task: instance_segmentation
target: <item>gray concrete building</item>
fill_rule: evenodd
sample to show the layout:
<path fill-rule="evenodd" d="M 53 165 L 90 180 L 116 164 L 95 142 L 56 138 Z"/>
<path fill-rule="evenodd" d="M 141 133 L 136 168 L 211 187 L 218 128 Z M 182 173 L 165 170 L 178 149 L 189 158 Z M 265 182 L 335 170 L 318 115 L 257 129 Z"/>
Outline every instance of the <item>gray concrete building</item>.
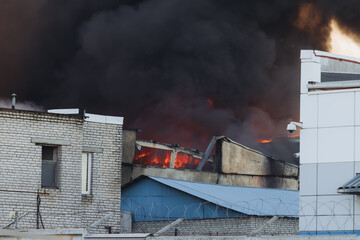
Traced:
<path fill-rule="evenodd" d="M 0 226 L 4 229 L 11 221 L 9 214 L 16 211 L 19 218 L 18 227 L 24 229 L 44 228 L 48 229 L 59 228 L 86 228 L 103 217 L 112 213 L 111 217 L 88 230 L 96 233 L 119 232 L 121 227 L 120 211 L 121 197 L 122 124 L 124 118 L 82 113 L 77 109 L 57 110 L 50 110 L 46 112 L 39 112 L 10 109 L 0 109 Z M 15 223 L 6 228 L 14 228 Z"/>
<path fill-rule="evenodd" d="M 235 186 L 259 187 L 266 188 L 274 188 L 290 190 L 298 190 L 298 174 L 299 170 L 297 165 L 268 156 L 263 153 L 247 147 L 224 136 L 214 137 L 210 143 L 204 154 L 196 149 L 187 149 L 182 147 L 177 144 L 168 144 L 151 141 L 140 140 L 136 138 L 136 130 L 124 130 L 124 145 L 122 173 L 122 185 L 142 175 L 169 178 L 180 180 L 197 182 L 212 183 Z"/>

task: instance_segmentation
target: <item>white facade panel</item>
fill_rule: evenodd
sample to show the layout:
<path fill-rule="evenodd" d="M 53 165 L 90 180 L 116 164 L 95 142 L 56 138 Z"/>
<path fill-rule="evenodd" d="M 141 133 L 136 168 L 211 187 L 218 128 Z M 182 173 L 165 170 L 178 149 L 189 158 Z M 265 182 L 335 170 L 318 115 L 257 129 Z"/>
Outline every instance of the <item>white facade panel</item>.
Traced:
<path fill-rule="evenodd" d="M 321 163 L 317 165 L 318 171 L 318 195 L 337 194 L 337 189 L 349 180 L 354 176 L 354 162 L 347 162 L 345 163 Z M 343 194 L 340 195 L 343 196 Z"/>
<path fill-rule="evenodd" d="M 300 196 L 300 200 L 299 215 L 302 216 L 312 216 L 316 215 L 317 202 L 316 198 L 318 197 L 314 196 Z"/>
<path fill-rule="evenodd" d="M 354 161 L 354 127 L 340 127 L 336 128 L 318 128 L 318 163 L 335 162 L 349 162 Z"/>
<path fill-rule="evenodd" d="M 355 92 L 355 108 L 354 106 L 355 110 L 355 125 L 360 126 L 360 92 Z"/>
<path fill-rule="evenodd" d="M 304 128 L 316 128 L 318 119 L 317 120 L 318 110 L 317 104 L 318 106 L 318 100 L 317 102 L 318 95 L 315 95 L 301 94 L 300 99 L 300 120 L 303 124 Z"/>
<path fill-rule="evenodd" d="M 307 196 L 311 195 L 314 196 L 318 193 L 316 192 L 317 182 L 317 164 L 303 164 L 301 165 L 300 166 L 300 177 L 299 181 L 301 192 L 301 196 Z"/>
<path fill-rule="evenodd" d="M 360 126 L 356 126 L 355 129 L 354 133 L 355 135 L 354 140 L 355 156 L 354 160 L 358 162 L 360 162 Z"/>
<path fill-rule="evenodd" d="M 359 195 L 355 195 L 353 196 L 354 202 L 354 214 L 359 215 L 359 221 L 360 219 L 360 197 Z M 358 223 L 360 226 L 360 221 Z M 360 228 L 359 229 L 360 231 Z"/>
<path fill-rule="evenodd" d="M 354 177 L 355 175 L 360 173 L 360 162 L 356 161 L 358 162 L 354 162 Z"/>
<path fill-rule="evenodd" d="M 334 215 L 332 216 L 318 216 L 317 219 L 317 231 L 344 231 L 353 230 L 353 215 L 346 215 L 344 216 Z"/>
<path fill-rule="evenodd" d="M 299 232 L 312 231 L 316 231 L 317 217 L 315 216 L 304 216 L 299 218 Z"/>
<path fill-rule="evenodd" d="M 311 163 L 317 163 L 317 129 L 301 129 L 300 132 L 300 154 L 301 152 L 300 160 L 300 164 Z"/>
<path fill-rule="evenodd" d="M 349 215 L 353 214 L 353 199 L 352 195 L 339 194 L 337 195 L 332 195 L 318 196 L 317 201 L 317 215 L 322 216 L 344 215 Z"/>
<path fill-rule="evenodd" d="M 353 126 L 355 122 L 354 115 L 354 92 L 346 92 L 342 93 L 338 93 L 318 94 L 318 127 L 326 127 L 349 126 Z"/>
<path fill-rule="evenodd" d="M 360 215 L 358 214 L 359 215 L 354 215 L 354 230 L 360 230 Z"/>

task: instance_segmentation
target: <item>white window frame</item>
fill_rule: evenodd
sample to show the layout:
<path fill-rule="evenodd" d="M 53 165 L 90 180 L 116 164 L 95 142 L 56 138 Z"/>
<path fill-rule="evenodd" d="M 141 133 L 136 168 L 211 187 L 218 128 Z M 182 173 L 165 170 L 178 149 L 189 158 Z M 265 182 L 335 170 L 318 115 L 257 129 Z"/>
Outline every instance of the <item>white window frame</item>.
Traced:
<path fill-rule="evenodd" d="M 91 193 L 91 176 L 92 160 L 92 154 L 87 152 L 83 152 L 82 154 L 86 154 L 87 156 L 87 190 L 82 190 L 82 195 L 90 195 Z M 81 163 L 81 168 L 83 168 L 82 164 Z M 81 189 L 82 187 L 82 181 L 81 183 Z M 83 182 L 83 179 L 82 180 Z"/>

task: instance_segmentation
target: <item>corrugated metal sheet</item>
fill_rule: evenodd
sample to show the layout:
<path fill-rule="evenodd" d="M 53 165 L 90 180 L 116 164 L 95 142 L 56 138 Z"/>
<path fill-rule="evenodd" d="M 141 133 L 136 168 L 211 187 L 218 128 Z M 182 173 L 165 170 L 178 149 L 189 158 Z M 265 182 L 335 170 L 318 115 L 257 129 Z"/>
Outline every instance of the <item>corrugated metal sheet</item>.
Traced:
<path fill-rule="evenodd" d="M 299 192 L 295 191 L 275 189 L 256 188 L 244 187 L 238 187 L 213 184 L 200 183 L 183 181 L 149 176 L 151 179 L 194 196 L 213 203 L 248 215 L 269 216 L 277 215 L 280 216 L 298 216 L 299 206 Z"/>
<path fill-rule="evenodd" d="M 360 174 L 357 175 L 343 185 L 338 188 L 338 192 L 340 193 L 355 194 L 360 194 Z"/>
<path fill-rule="evenodd" d="M 133 221 L 150 221 L 175 220 L 181 217 L 185 219 L 225 218 L 228 217 L 245 217 L 246 215 L 221 206 L 216 205 L 212 203 L 171 187 L 147 177 L 144 177 L 123 188 L 122 192 L 121 207 L 122 211 L 131 212 Z"/>
<path fill-rule="evenodd" d="M 258 188 L 226 186 L 222 185 L 191 182 L 155 177 L 142 177 L 140 180 L 136 179 L 131 183 L 127 184 L 122 193 L 122 211 L 128 211 L 132 213 L 134 221 L 142 221 L 173 220 L 182 217 L 186 219 L 220 218 L 229 217 L 243 217 L 247 215 L 266 216 L 274 216 L 297 217 L 299 206 L 299 195 L 298 191 Z"/>

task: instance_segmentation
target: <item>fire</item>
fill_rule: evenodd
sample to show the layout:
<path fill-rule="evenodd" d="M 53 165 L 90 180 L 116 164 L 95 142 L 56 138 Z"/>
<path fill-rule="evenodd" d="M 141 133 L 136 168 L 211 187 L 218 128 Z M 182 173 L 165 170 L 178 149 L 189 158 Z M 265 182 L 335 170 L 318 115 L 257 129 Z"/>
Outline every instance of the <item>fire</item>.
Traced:
<path fill-rule="evenodd" d="M 145 153 L 139 155 L 135 157 L 135 160 L 137 160 L 141 158 L 145 157 L 151 153 L 149 152 Z"/>
<path fill-rule="evenodd" d="M 133 162 L 134 164 L 150 166 L 158 167 L 167 168 L 170 166 L 171 154 L 171 152 L 166 150 L 158 149 L 154 149 L 146 147 L 142 147 L 142 149 L 140 150 L 136 150 L 135 156 Z"/>
<path fill-rule="evenodd" d="M 157 167 L 168 168 L 170 167 L 171 155 L 172 152 L 170 150 L 154 149 L 155 148 L 142 147 L 142 150 L 136 150 L 135 156 L 133 162 L 135 164 L 140 165 Z M 174 168 L 185 169 L 195 169 L 198 165 L 200 163 L 200 159 L 185 153 L 177 152 L 174 164 Z"/>
<path fill-rule="evenodd" d="M 258 139 L 258 143 L 269 143 L 273 141 L 273 138 L 269 138 L 271 139 Z"/>
<path fill-rule="evenodd" d="M 184 153 L 178 152 L 175 161 L 175 168 L 179 168 L 188 169 L 194 168 L 200 163 L 200 159 Z"/>
<path fill-rule="evenodd" d="M 335 19 L 332 19 L 329 25 L 331 29 L 329 40 L 329 51 L 331 52 L 349 56 L 358 57 L 360 57 L 360 43 L 358 39 L 359 37 L 352 34 L 348 34 L 341 30 L 340 26 L 339 25 Z"/>

